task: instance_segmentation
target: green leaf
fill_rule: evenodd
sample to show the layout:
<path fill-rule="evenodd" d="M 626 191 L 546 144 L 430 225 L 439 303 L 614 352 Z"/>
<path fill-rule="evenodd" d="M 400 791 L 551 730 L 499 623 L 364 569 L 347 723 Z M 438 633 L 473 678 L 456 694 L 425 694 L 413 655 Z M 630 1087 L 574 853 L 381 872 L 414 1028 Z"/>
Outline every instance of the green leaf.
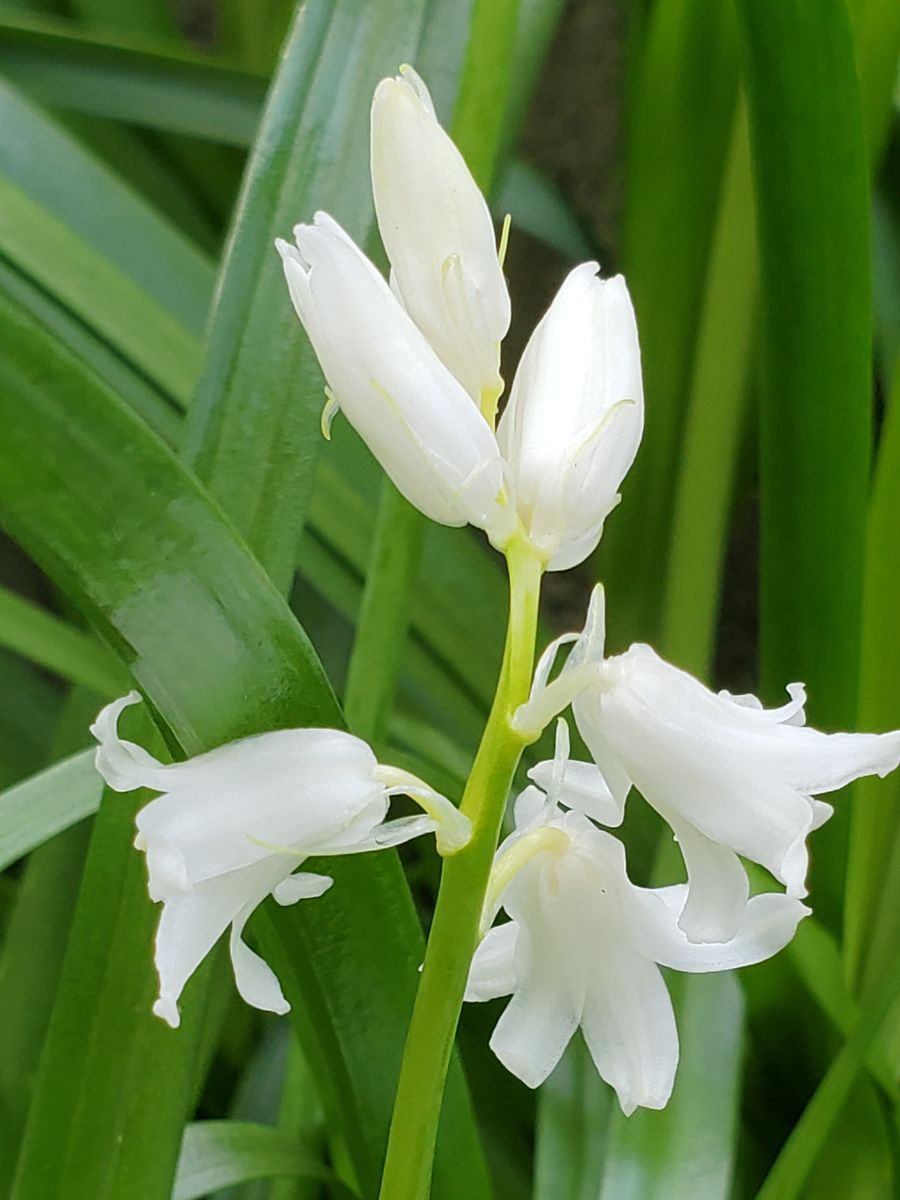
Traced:
<path fill-rule="evenodd" d="M 11 1182 L 64 957 L 91 829 L 86 821 L 42 845 L 31 855 L 22 872 L 0 955 L 0 1027 L 16 1032 L 0 1046 L 0 1110 L 3 1114 L 3 1136 L 0 1140 L 0 1190 L 7 1195 Z M 84 743 L 86 723 L 97 709 L 97 699 L 86 689 L 73 689 L 64 705 L 51 753 L 54 758 Z"/>
<path fill-rule="evenodd" d="M 178 28 L 173 7 L 165 0 L 128 0 L 123 5 L 122 0 L 70 0 L 70 5 L 74 11 L 85 23 L 113 29 L 122 29 L 160 36 L 177 35 Z"/>
<path fill-rule="evenodd" d="M 747 415 L 758 290 L 757 248 L 754 235 L 752 183 L 745 109 L 741 103 L 736 114 L 717 219 L 714 230 L 692 368 L 672 517 L 667 577 L 660 635 L 662 652 L 696 674 L 708 677 L 712 663 L 724 563 L 735 480 Z"/>
<path fill-rule="evenodd" d="M 0 71 L 41 102 L 80 112 L 208 139 L 228 145 L 246 146 L 253 140 L 267 81 L 190 53 L 174 43 L 118 34 L 99 38 L 86 34 L 73 24 L 47 18 L 7 15 L 0 16 Z"/>
<path fill-rule="evenodd" d="M 897 681 L 900 668 L 900 641 L 896 617 L 897 586 L 896 549 L 900 535 L 900 371 L 896 371 L 882 435 L 869 511 L 867 535 L 859 715 L 861 728 L 883 729 L 900 725 Z M 845 953 L 852 984 L 868 986 L 888 968 L 895 957 L 898 922 L 898 882 L 891 866 L 900 846 L 900 783 L 896 774 L 885 780 L 861 780 L 853 790 L 853 818 L 845 913 L 846 936 Z"/>
<path fill-rule="evenodd" d="M 341 723 L 335 701 L 306 637 L 221 513 L 164 447 L 71 358 L 37 329 L 9 311 L 0 328 L 2 403 L 13 405 L 15 433 L 4 441 L 0 508 L 8 528 L 105 633 L 188 754 L 252 732 L 279 727 Z M 328 1107 L 345 1125 L 358 1174 L 374 1190 L 408 1008 L 411 1003 L 422 946 L 413 908 L 395 856 L 327 862 L 337 884 L 323 905 L 308 905 L 303 913 L 264 912 L 256 922 L 298 1017 Z M 475 1196 L 486 1188 L 461 1077 L 457 1071 L 450 1089 L 437 1188 L 465 1168 Z M 368 998 L 362 1018 L 356 996 L 361 985 Z M 74 444 L 69 433 L 74 426 L 82 432 Z"/>
<path fill-rule="evenodd" d="M 497 166 L 498 152 L 504 127 L 507 95 L 514 72 L 514 57 L 518 20 L 519 0 L 473 0 L 467 50 L 452 122 L 453 135 L 473 175 L 485 194 L 490 194 Z"/>
<path fill-rule="evenodd" d="M 0 871 L 48 840 L 96 811 L 100 802 L 102 783 L 93 768 L 93 751 L 81 751 L 0 793 Z"/>
<path fill-rule="evenodd" d="M 607 1146 L 607 1135 L 614 1099 L 612 1091 L 600 1078 L 585 1046 L 580 1038 L 571 1042 L 558 1066 L 541 1089 L 536 1124 L 533 1200 L 597 1200 Z"/>
<path fill-rule="evenodd" d="M 764 688 L 774 697 L 789 679 L 809 683 L 812 720 L 826 726 L 853 726 L 871 441 L 871 367 L 872 339 L 868 180 L 863 121 L 850 26 L 842 0 L 809 5 L 800 0 L 738 0 L 750 121 L 761 266 L 763 364 L 761 374 L 761 659 Z M 812 879 L 820 915 L 835 924 L 844 863 L 847 820 L 839 805 L 835 819 L 818 835 Z"/>
<path fill-rule="evenodd" d="M 65 225 L 70 235 L 84 242 L 197 337 L 202 333 L 214 281 L 212 264 L 200 251 L 57 123 L 21 95 L 15 87 L 0 78 L 0 174 Z M 100 323 L 109 308 L 115 308 L 116 298 L 91 290 L 85 298 L 80 292 L 69 298 L 88 325 L 95 309 Z"/>
<path fill-rule="evenodd" d="M 672 496 L 715 221 L 737 94 L 737 49 L 732 6 L 697 0 L 673 0 L 653 5 L 646 17 L 630 88 L 623 237 L 623 265 L 636 310 L 640 332 L 648 419 L 641 448 L 618 510 L 609 521 L 596 563 L 609 595 L 610 644 L 617 648 L 637 639 L 653 640 L 659 623 L 659 571 L 668 551 Z"/>
<path fill-rule="evenodd" d="M 186 434 L 187 455 L 214 495 L 222 497 L 233 519 L 282 591 L 286 590 L 295 566 L 299 536 L 313 483 L 323 386 L 318 364 L 290 304 L 273 241 L 320 208 L 332 213 L 363 246 L 373 230 L 373 210 L 368 177 L 368 110 L 374 85 L 406 59 L 420 61 L 419 44 L 426 7 L 424 0 L 360 10 L 357 3 L 315 0 L 298 11 L 263 118 L 260 136 L 248 166 L 224 260 L 204 366 Z"/>
<path fill-rule="evenodd" d="M 663 1111 L 639 1110 L 626 1120 L 618 1110 L 612 1116 L 599 1200 L 726 1200 L 730 1196 L 740 1100 L 743 998 L 738 980 L 732 973 L 718 975 L 672 976 L 667 980 L 675 1005 L 682 1051 L 673 1096 Z"/>
<path fill-rule="evenodd" d="M 0 586 L 0 644 L 19 653 L 69 681 L 92 689 L 97 695 L 111 697 L 123 691 L 124 675 L 113 657 L 88 634 L 79 630 L 30 601 Z"/>
<path fill-rule="evenodd" d="M 144 292 L 111 265 L 102 261 L 64 225 L 16 186 L 0 178 L 0 251 L 41 288 L 51 291 L 67 307 L 85 306 L 92 311 L 97 334 L 139 369 L 156 377 L 167 394 L 186 403 L 199 367 L 195 339 Z M 105 303 L 94 306 L 91 299 L 99 293 L 108 298 Z"/>
<path fill-rule="evenodd" d="M 154 1200 L 168 1197 L 178 1148 L 179 1128 L 193 1103 L 196 1071 L 193 1052 L 203 1015 L 186 996 L 184 1028 L 175 1035 L 150 1013 L 156 985 L 150 964 L 156 913 L 146 893 L 146 873 L 141 857 L 132 851 L 134 812 L 150 798 L 143 792 L 127 798 L 108 792 L 96 820 L 29 1117 L 12 1194 L 13 1200 L 53 1196 L 63 1200 L 114 1200 L 135 1195 Z M 197 993 L 199 980 L 194 979 L 190 995 Z"/>
<path fill-rule="evenodd" d="M 536 238 L 557 251 L 573 263 L 588 260 L 596 251 L 563 196 L 551 181 L 534 167 L 521 160 L 513 160 L 503 173 L 492 206 L 498 216 L 511 214 L 513 230 L 524 232 Z"/>
<path fill-rule="evenodd" d="M 322 1180 L 344 1195 L 351 1196 L 350 1190 L 341 1186 L 320 1162 L 280 1131 L 264 1125 L 238 1121 L 198 1121 L 186 1127 L 179 1159 L 172 1200 L 199 1200 L 215 1190 L 255 1179 L 272 1179 L 290 1177 Z"/>
<path fill-rule="evenodd" d="M 890 969 L 881 979 L 862 1007 L 852 1033 L 833 1062 L 780 1153 L 757 1196 L 757 1200 L 792 1200 L 800 1195 L 820 1153 L 824 1150 L 846 1105 L 871 1046 L 885 1025 L 895 1022 L 894 1009 L 900 997 L 900 960 L 895 957 Z"/>

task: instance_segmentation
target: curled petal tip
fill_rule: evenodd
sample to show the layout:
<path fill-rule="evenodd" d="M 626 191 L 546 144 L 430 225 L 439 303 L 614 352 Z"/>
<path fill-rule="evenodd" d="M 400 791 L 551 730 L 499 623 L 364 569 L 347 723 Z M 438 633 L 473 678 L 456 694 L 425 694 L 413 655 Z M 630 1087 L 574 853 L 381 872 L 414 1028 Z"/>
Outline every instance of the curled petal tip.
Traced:
<path fill-rule="evenodd" d="M 154 1014 L 174 1029 L 180 1027 L 180 1014 L 176 1002 L 169 997 L 161 996 L 154 1002 L 152 1010 Z"/>

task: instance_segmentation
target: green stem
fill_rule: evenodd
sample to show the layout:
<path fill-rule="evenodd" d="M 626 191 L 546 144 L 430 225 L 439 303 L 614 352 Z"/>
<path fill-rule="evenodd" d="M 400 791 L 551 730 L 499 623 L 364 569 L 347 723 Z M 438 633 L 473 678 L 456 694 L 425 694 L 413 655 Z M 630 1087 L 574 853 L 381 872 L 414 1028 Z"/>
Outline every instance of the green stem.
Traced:
<path fill-rule="evenodd" d="M 443 1092 L 472 954 L 477 943 L 483 903 L 507 797 L 526 739 L 512 730 L 510 720 L 517 707 L 528 697 L 532 673 L 542 565 L 531 549 L 516 543 L 507 552 L 510 580 L 510 611 L 504 659 L 494 701 L 460 806 L 473 823 L 473 835 L 465 849 L 445 861 L 430 937 L 404 1053 L 392 1119 L 380 1195 L 381 1200 L 427 1200 Z"/>

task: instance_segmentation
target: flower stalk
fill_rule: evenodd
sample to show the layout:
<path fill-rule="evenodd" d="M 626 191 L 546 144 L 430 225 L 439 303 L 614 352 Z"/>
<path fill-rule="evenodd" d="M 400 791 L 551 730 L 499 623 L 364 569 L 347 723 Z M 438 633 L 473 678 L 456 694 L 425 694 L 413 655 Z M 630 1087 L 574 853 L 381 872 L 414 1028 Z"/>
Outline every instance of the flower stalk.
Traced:
<path fill-rule="evenodd" d="M 529 694 L 537 628 L 542 562 L 526 542 L 515 539 L 506 550 L 510 584 L 510 609 L 503 663 L 492 707 L 463 796 L 461 810 L 472 822 L 472 837 L 464 849 L 445 861 L 423 969 L 404 1052 L 393 1114 L 379 1200 L 426 1200 L 429 1193 L 433 1158 L 444 1087 L 472 957 L 478 940 L 483 905 L 506 802 L 521 754 L 530 739 L 513 728 L 512 716 Z"/>

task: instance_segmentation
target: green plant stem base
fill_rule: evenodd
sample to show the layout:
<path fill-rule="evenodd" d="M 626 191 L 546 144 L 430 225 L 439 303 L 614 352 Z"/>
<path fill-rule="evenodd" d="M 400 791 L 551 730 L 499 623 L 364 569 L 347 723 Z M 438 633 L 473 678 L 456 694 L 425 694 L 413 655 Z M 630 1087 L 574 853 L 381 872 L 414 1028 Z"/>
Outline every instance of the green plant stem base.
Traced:
<path fill-rule="evenodd" d="M 460 807 L 472 822 L 472 838 L 465 848 L 445 862 L 423 969 L 403 1057 L 380 1193 L 381 1200 L 427 1200 L 443 1091 L 472 955 L 476 946 L 483 904 L 506 801 L 522 751 L 529 740 L 513 730 L 510 719 L 529 694 L 537 628 L 542 562 L 528 545 L 514 541 L 507 551 L 510 585 L 510 611 L 504 657 L 495 697 Z"/>

